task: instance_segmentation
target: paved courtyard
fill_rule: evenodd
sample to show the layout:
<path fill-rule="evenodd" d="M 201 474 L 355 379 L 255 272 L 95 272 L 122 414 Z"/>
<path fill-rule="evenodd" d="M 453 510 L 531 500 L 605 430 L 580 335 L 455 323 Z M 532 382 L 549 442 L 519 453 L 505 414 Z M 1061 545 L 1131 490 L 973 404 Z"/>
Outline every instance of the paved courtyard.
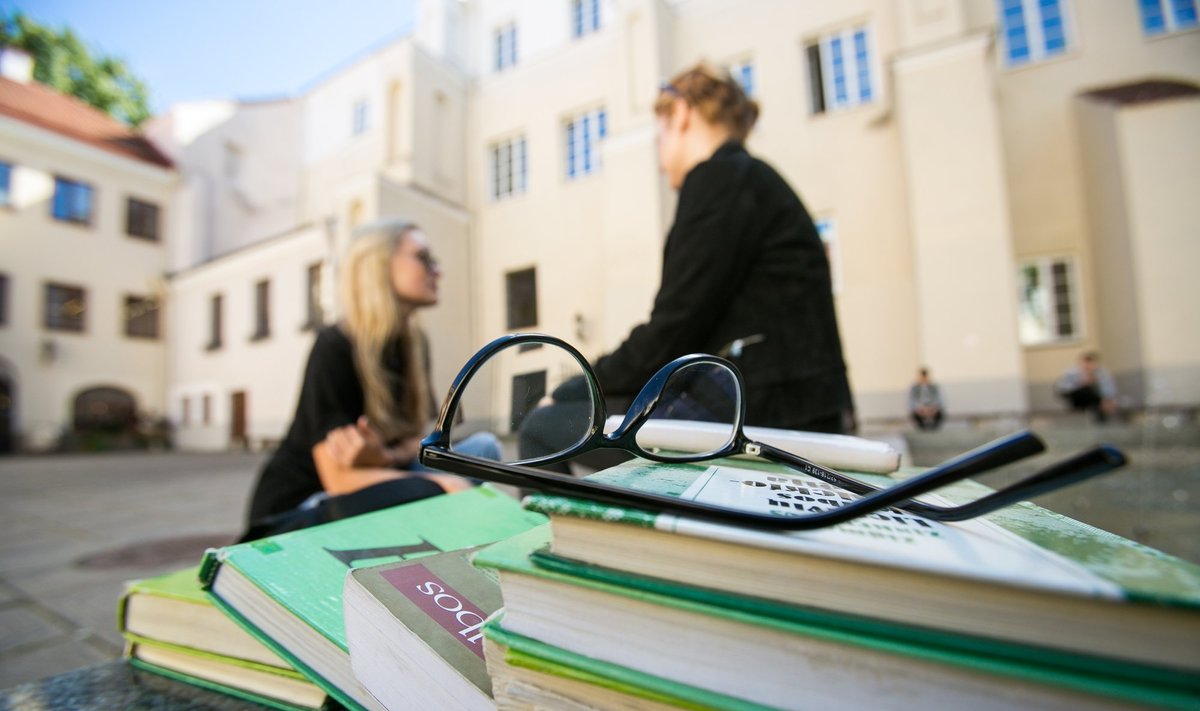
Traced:
<path fill-rule="evenodd" d="M 244 507 L 263 454 L 124 453 L 118 454 L 0 458 L 0 484 L 6 494 L 0 500 L 0 689 L 121 656 L 122 645 L 115 618 L 116 603 L 124 582 L 198 563 L 206 546 L 230 543 L 240 531 Z"/>
<path fill-rule="evenodd" d="M 116 603 L 124 582 L 196 564 L 207 547 L 230 543 L 240 530 L 245 503 L 264 453 L 191 454 L 166 452 L 0 458 L 0 483 L 6 494 L 0 501 L 0 689 L 118 658 L 123 650 L 115 619 Z M 1014 478 L 1025 470 L 1102 440 L 1111 441 L 1127 451 L 1133 464 L 1120 472 L 1038 500 L 1040 504 L 1200 564 L 1200 430 L 1193 423 L 1184 427 L 1126 426 L 1104 429 L 1084 425 L 1042 430 L 1052 451 L 1024 467 L 983 481 L 996 485 Z M 907 443 L 915 464 L 933 464 L 1002 433 L 970 428 L 949 429 L 936 433 L 908 433 Z M 887 438 L 902 445 L 905 440 L 892 431 Z"/>

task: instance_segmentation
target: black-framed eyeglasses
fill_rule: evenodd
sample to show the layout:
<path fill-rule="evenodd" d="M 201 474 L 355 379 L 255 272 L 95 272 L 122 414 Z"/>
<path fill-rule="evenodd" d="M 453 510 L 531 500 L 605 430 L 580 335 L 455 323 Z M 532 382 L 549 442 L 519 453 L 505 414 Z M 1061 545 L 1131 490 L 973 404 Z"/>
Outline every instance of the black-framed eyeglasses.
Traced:
<path fill-rule="evenodd" d="M 437 270 L 439 266 L 438 260 L 427 250 L 421 250 L 410 255 L 423 265 L 426 270 L 431 272 Z"/>
<path fill-rule="evenodd" d="M 735 365 L 721 358 L 702 354 L 682 356 L 660 369 L 641 390 L 616 428 L 605 433 L 605 403 L 590 365 L 578 350 L 558 338 L 541 334 L 512 334 L 492 341 L 469 360 L 452 383 L 433 432 L 422 441 L 420 460 L 427 466 L 479 479 L 608 504 L 771 529 L 806 530 L 837 524 L 893 506 L 938 521 L 961 521 L 1102 474 L 1126 463 L 1122 452 L 1103 444 L 1054 464 L 1008 486 L 961 505 L 941 506 L 912 500 L 917 496 L 1043 451 L 1044 443 L 1031 432 L 1023 431 L 998 439 L 886 488 L 877 487 L 774 446 L 747 438 L 743 428 L 746 412 L 743 380 Z M 753 456 L 782 465 L 859 496 L 831 509 L 801 514 L 751 511 L 623 487 L 536 468 L 563 462 L 597 449 L 619 449 L 652 461 L 686 463 L 735 456 Z M 647 423 L 661 419 L 700 421 L 706 437 L 690 451 L 668 450 L 651 445 Z M 507 462 L 482 459 L 456 449 L 463 437 L 484 427 L 500 434 L 518 434 L 519 452 Z M 511 401 L 511 416 L 500 422 L 484 417 L 473 420 L 469 415 L 489 412 L 489 402 Z M 545 391 L 548 374 L 562 383 L 550 397 Z M 529 351 L 528 344 L 548 346 Z"/>

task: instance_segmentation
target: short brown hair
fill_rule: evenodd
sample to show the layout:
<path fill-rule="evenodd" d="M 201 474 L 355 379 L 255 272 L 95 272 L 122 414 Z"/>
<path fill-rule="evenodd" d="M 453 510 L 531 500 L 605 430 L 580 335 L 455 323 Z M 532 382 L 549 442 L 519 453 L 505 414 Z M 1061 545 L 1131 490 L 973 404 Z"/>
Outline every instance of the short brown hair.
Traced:
<path fill-rule="evenodd" d="M 681 98 L 700 112 L 704 119 L 710 123 L 727 128 L 736 140 L 744 142 L 756 123 L 760 111 L 758 103 L 748 97 L 740 85 L 725 71 L 718 70 L 704 61 L 678 74 L 663 86 L 654 108 L 656 115 L 668 115 L 676 98 Z"/>

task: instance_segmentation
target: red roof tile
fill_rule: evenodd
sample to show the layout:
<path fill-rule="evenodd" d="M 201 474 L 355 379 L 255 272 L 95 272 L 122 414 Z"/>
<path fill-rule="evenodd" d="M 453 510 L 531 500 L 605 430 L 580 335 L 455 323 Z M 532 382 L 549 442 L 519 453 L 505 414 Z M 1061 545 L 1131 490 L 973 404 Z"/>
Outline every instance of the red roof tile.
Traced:
<path fill-rule="evenodd" d="M 152 144 L 112 117 L 73 97 L 65 95 L 37 82 L 23 83 L 0 77 L 0 114 L 25 122 L 113 153 L 162 167 L 172 167 L 172 162 Z"/>

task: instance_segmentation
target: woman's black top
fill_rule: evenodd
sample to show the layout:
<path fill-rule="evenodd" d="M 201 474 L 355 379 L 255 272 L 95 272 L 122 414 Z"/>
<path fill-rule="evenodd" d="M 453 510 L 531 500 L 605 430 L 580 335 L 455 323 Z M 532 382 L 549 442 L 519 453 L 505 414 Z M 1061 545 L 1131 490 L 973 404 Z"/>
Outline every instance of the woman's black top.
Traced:
<path fill-rule="evenodd" d="M 330 430 L 355 422 L 365 411 L 363 387 L 354 361 L 354 346 L 339 326 L 326 326 L 318 331 L 308 359 L 294 418 L 284 440 L 262 470 L 250 504 L 248 519 L 253 522 L 265 516 L 292 509 L 322 488 L 312 455 L 312 449 Z M 392 376 L 396 401 L 401 401 L 406 380 L 406 351 L 398 344 L 393 344 L 384 353 L 385 370 Z"/>
<path fill-rule="evenodd" d="M 747 385 L 747 423 L 792 428 L 850 413 L 853 408 L 834 307 L 828 258 L 813 221 L 795 192 L 771 166 L 749 155 L 740 143 L 730 141 L 688 173 L 681 188 L 675 218 L 665 243 L 661 281 L 649 321 L 636 327 L 616 350 L 596 361 L 595 370 L 605 396 L 634 395 L 655 371 L 678 356 L 696 352 L 725 355 L 739 367 Z M 731 342 L 746 339 L 740 355 L 728 354 Z"/>

